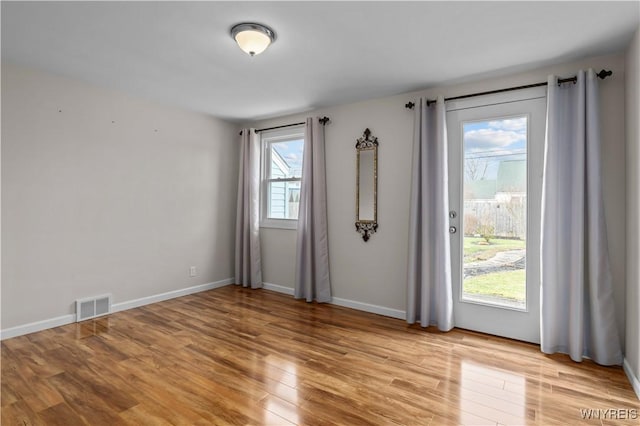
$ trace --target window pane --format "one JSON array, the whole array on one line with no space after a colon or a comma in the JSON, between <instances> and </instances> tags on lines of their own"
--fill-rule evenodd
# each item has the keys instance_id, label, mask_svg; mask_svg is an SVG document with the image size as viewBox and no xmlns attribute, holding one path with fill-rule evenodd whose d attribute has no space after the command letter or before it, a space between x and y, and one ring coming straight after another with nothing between
<instances>
[{"instance_id":1,"label":"window pane","mask_svg":"<svg viewBox=\"0 0 640 426\"><path fill-rule=\"evenodd\" d=\"M464 233L463 252L464 258L462 299L472 301L521 309L526 308L526 271L525 266L526 254L527 128L527 116L514 118L479 122L464 123L464 202L463 225Z\"/></svg>"},{"instance_id":2,"label":"window pane","mask_svg":"<svg viewBox=\"0 0 640 426\"><path fill-rule=\"evenodd\" d=\"M282 178L301 177L303 153L304 144L303 140L291 140L293 141L275 142L270 144L270 150L271 161L269 178Z\"/></svg>"},{"instance_id":3,"label":"window pane","mask_svg":"<svg viewBox=\"0 0 640 426\"><path fill-rule=\"evenodd\" d=\"M268 214L268 218L279 219L298 219L298 209L300 198L300 181L292 181L290 182L269 182Z\"/></svg>"}]
</instances>

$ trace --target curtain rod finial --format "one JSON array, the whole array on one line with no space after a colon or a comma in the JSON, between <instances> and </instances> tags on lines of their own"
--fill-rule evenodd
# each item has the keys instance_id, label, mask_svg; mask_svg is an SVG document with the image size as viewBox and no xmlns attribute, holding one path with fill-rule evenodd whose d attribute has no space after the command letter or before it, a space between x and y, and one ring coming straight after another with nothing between
<instances>
[{"instance_id":1,"label":"curtain rod finial","mask_svg":"<svg viewBox=\"0 0 640 426\"><path fill-rule=\"evenodd\" d=\"M405 104L405 108L409 109L413 109L415 105L415 103L413 102L407 102L409 103Z\"/></svg>"},{"instance_id":2,"label":"curtain rod finial","mask_svg":"<svg viewBox=\"0 0 640 426\"><path fill-rule=\"evenodd\" d=\"M330 118L325 116L321 118L320 117L319 121L321 124L326 125L326 123L330 121Z\"/></svg>"},{"instance_id":3,"label":"curtain rod finial","mask_svg":"<svg viewBox=\"0 0 640 426\"><path fill-rule=\"evenodd\" d=\"M597 75L600 79L604 79L607 77L612 75L614 73L610 70L606 70L602 69Z\"/></svg>"}]
</instances>

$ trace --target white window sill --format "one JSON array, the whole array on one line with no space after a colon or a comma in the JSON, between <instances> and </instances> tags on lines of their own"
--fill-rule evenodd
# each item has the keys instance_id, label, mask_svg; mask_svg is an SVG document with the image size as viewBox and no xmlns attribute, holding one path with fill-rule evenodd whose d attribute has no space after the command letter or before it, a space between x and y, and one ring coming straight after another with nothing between
<instances>
[{"instance_id":1,"label":"white window sill","mask_svg":"<svg viewBox=\"0 0 640 426\"><path fill-rule=\"evenodd\" d=\"M263 228L286 229L291 230L297 230L297 226L298 222L296 219L265 219L260 222L260 227Z\"/></svg>"}]
</instances>

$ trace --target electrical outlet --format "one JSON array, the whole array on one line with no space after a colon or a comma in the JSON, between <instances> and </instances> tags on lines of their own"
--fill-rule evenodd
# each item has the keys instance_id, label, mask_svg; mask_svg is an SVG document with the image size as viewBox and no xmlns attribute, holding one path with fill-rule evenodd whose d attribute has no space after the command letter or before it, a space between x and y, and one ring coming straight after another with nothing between
<instances>
[{"instance_id":1,"label":"electrical outlet","mask_svg":"<svg viewBox=\"0 0 640 426\"><path fill-rule=\"evenodd\" d=\"M190 269L190 277L195 277L197 275L197 271L196 266L191 266Z\"/></svg>"}]
</instances>

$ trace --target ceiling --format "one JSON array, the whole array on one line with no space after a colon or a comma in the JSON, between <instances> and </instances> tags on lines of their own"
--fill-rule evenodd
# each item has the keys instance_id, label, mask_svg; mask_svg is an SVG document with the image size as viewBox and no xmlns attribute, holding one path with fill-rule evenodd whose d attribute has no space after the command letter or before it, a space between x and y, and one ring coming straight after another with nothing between
<instances>
[{"instance_id":1,"label":"ceiling","mask_svg":"<svg viewBox=\"0 0 640 426\"><path fill-rule=\"evenodd\" d=\"M639 25L639 1L622 2L239 2L1 2L2 60L43 69L160 102L236 121L256 120L323 107L418 90L442 84L507 73L624 50ZM279 39L263 53L253 59L240 50L228 34L231 26L244 21L264 23L274 29Z\"/></svg>"}]
</instances>

